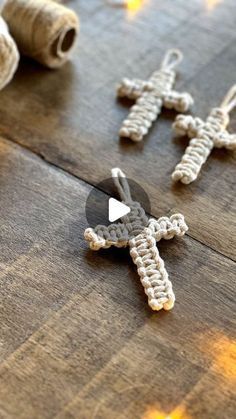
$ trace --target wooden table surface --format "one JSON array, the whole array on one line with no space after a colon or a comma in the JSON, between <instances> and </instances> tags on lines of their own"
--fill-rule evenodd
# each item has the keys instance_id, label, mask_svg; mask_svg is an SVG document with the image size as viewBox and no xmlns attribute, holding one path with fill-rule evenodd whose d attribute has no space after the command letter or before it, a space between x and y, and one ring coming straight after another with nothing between
<instances>
[{"instance_id":1,"label":"wooden table surface","mask_svg":"<svg viewBox=\"0 0 236 419\"><path fill-rule=\"evenodd\" d=\"M235 154L222 149L213 151L196 182L188 186L172 184L170 175L186 147L187 139L175 139L170 128L176 113L164 111L144 141L136 144L118 137L119 126L129 111L130 103L116 101L115 86L123 76L145 78L158 67L166 50L171 47L180 47L186 57L180 66L176 89L189 91L195 98L194 114L205 118L210 108L219 104L229 87L236 82L236 0L145 0L136 12L113 6L104 0L77 0L66 2L80 14L81 32L73 60L57 71L50 71L24 58L12 83L1 92L0 109L0 287L1 291L0 330L0 419L7 419L181 419L235 419L236 405L234 389L236 382L235 289L236 230L235 213ZM152 312L149 308L137 273L127 249L111 249L98 252L89 251L82 235L86 227L85 206L87 196L93 186L110 175L110 169L117 166L146 190L150 198L153 216L167 215L179 211L185 215L190 230L184 238L161 242L158 246L172 280L177 300L171 312ZM230 131L236 132L236 110L231 113Z\"/></svg>"}]
</instances>

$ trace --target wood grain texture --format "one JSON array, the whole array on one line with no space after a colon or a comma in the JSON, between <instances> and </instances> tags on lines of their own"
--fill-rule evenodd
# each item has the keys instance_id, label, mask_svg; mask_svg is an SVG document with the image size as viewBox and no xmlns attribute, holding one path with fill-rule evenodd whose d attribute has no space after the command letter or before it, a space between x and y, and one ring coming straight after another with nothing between
<instances>
[{"instance_id":1,"label":"wood grain texture","mask_svg":"<svg viewBox=\"0 0 236 419\"><path fill-rule=\"evenodd\" d=\"M1 301L0 322L1 326L0 367L0 418L32 419L149 418L183 410L182 418L222 418L222 411L227 418L232 418L236 408L233 392L235 341L233 316L235 263L189 237L160 243L159 248L173 282L178 302L173 311L154 313L149 309L137 274L126 249L115 249L98 252L89 251L83 239L83 232L86 226L84 205L90 186L49 165L31 153L1 138L0 142L1 256Z\"/></svg>"},{"instance_id":2,"label":"wood grain texture","mask_svg":"<svg viewBox=\"0 0 236 419\"><path fill-rule=\"evenodd\" d=\"M235 260L236 256L235 225L235 154L222 150L214 151L203 168L200 177L193 185L185 186L172 184L171 173L182 155L188 140L172 138L171 124L176 114L164 111L143 143L135 144L127 140L119 140L118 133L122 121L129 111L130 103L116 102L115 87L123 76L146 78L158 67L167 48L175 46L183 50L185 58L179 69L179 79L176 85L177 90L186 90L194 95L196 103L193 113L205 119L211 107L217 105L235 80L236 47L235 40L236 13L234 0L217 1L173 1L150 0L134 15L130 16L125 9L110 6L106 1L94 0L90 2L81 0L69 2L79 14L81 21L81 32L78 46L73 61L57 72L48 71L29 61L23 61L14 82L1 93L0 114L0 133L29 148L46 159L94 185L107 177L112 166L120 166L128 176L141 184L150 196L153 214L158 217L173 208L184 213L190 226L191 236ZM236 131L236 111L231 114L231 130Z\"/></svg>"}]
</instances>

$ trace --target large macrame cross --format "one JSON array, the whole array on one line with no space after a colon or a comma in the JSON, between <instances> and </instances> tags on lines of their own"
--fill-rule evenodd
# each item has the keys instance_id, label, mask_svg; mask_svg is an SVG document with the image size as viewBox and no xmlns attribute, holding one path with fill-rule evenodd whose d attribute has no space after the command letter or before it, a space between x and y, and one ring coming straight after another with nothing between
<instances>
[{"instance_id":1,"label":"large macrame cross","mask_svg":"<svg viewBox=\"0 0 236 419\"><path fill-rule=\"evenodd\" d=\"M179 112L186 112L193 103L192 97L187 93L179 93L173 90L173 86L175 81L176 75L174 68L182 59L182 53L178 50L173 49L168 51L161 65L160 70L154 72L148 81L144 81L136 79L132 80L126 79L128 78L123 79L117 90L118 97L125 97L137 101L131 109L129 116L124 121L119 133L121 137L127 137L136 142L141 141L148 132L152 124L157 118L163 106L169 109L174 109Z\"/></svg>"},{"instance_id":2,"label":"large macrame cross","mask_svg":"<svg viewBox=\"0 0 236 419\"><path fill-rule=\"evenodd\" d=\"M225 97L220 107L214 108L211 111L205 122L198 118L194 118L189 115L178 115L173 126L175 132L179 135L186 135L190 138L192 138L180 162L176 167L172 175L172 179L175 181L180 181L185 184L188 184L194 181L198 176L202 166L206 161L211 152L214 147L219 148L225 147L227 149L232 150L236 150L236 134L230 134L226 129L229 123L229 113L236 105L236 84L229 91Z\"/></svg>"},{"instance_id":3,"label":"large macrame cross","mask_svg":"<svg viewBox=\"0 0 236 419\"><path fill-rule=\"evenodd\" d=\"M121 198L124 203L129 206L131 210L129 214L123 217L121 223L111 224L108 226L99 225L94 229L90 228L86 229L84 234L85 238L89 243L92 250L98 250L102 248L108 248L112 246L121 247L129 246L132 259L137 266L139 275L143 286L148 297L148 303L153 310L159 310L163 308L168 311L174 306L175 297L172 288L172 284L168 278L168 274L165 268L164 263L160 256L156 243L162 239L171 239L175 236L183 236L188 229L183 216L179 214L172 215L170 218L166 217L162 217L158 219L148 219L144 210L139 203L132 200L128 183L123 172L117 168L112 170L112 176Z\"/></svg>"}]
</instances>

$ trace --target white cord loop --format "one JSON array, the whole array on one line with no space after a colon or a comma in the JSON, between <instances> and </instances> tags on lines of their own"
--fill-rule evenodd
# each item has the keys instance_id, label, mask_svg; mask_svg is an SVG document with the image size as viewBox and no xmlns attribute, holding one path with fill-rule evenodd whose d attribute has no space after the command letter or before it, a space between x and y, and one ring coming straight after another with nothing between
<instances>
[{"instance_id":1,"label":"white cord loop","mask_svg":"<svg viewBox=\"0 0 236 419\"><path fill-rule=\"evenodd\" d=\"M172 49L168 50L163 60L161 65L161 69L170 70L174 69L183 59L183 53L178 49Z\"/></svg>"}]
</instances>

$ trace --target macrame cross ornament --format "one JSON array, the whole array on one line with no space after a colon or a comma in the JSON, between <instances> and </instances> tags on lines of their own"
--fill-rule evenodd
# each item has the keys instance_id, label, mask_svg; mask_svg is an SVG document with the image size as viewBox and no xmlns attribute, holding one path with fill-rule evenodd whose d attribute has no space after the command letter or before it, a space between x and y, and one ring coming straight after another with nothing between
<instances>
[{"instance_id":1,"label":"macrame cross ornament","mask_svg":"<svg viewBox=\"0 0 236 419\"><path fill-rule=\"evenodd\" d=\"M85 239L89 242L91 250L98 250L102 248L108 248L112 246L121 247L129 246L132 259L137 266L139 275L146 294L148 297L148 303L153 310L159 310L163 308L168 311L174 306L175 297L172 288L172 284L168 278L168 274L165 268L164 263L160 256L156 243L162 239L171 239L175 236L183 236L188 229L183 216L179 214L172 215L170 218L166 217L162 217L158 219L148 219L140 203L132 200L128 183L123 172L117 168L112 170L112 176L123 203L129 206L131 210L129 214L123 217L121 223L113 224L106 226L98 225L95 229L89 228L85 230Z\"/></svg>"},{"instance_id":2,"label":"macrame cross ornament","mask_svg":"<svg viewBox=\"0 0 236 419\"><path fill-rule=\"evenodd\" d=\"M174 50L169 50L165 56L160 69L154 72L148 81L144 81L136 79L132 80L125 78L118 87L117 94L120 97L126 97L136 101L135 105L132 106L130 114L125 121L124 121L119 133L121 137L127 137L136 142L141 141L148 132L152 124L157 118L161 111L162 106L163 106L169 109L174 109L179 112L186 112L193 103L192 97L187 93L179 93L173 90L176 74L174 70L176 66L183 58L182 53L178 50L172 49Z\"/></svg>"},{"instance_id":3,"label":"macrame cross ornament","mask_svg":"<svg viewBox=\"0 0 236 419\"><path fill-rule=\"evenodd\" d=\"M180 163L176 167L172 175L172 179L175 181L180 181L185 184L188 184L196 180L200 172L202 166L206 161L211 152L214 147L219 148L224 147L229 150L236 150L236 134L230 134L226 129L229 123L229 113L236 105L236 84L229 91L225 97L220 107L213 108L210 113L205 122L198 118L194 118L189 115L178 115L173 125L175 132L179 135L187 135L191 140Z\"/></svg>"}]
</instances>

